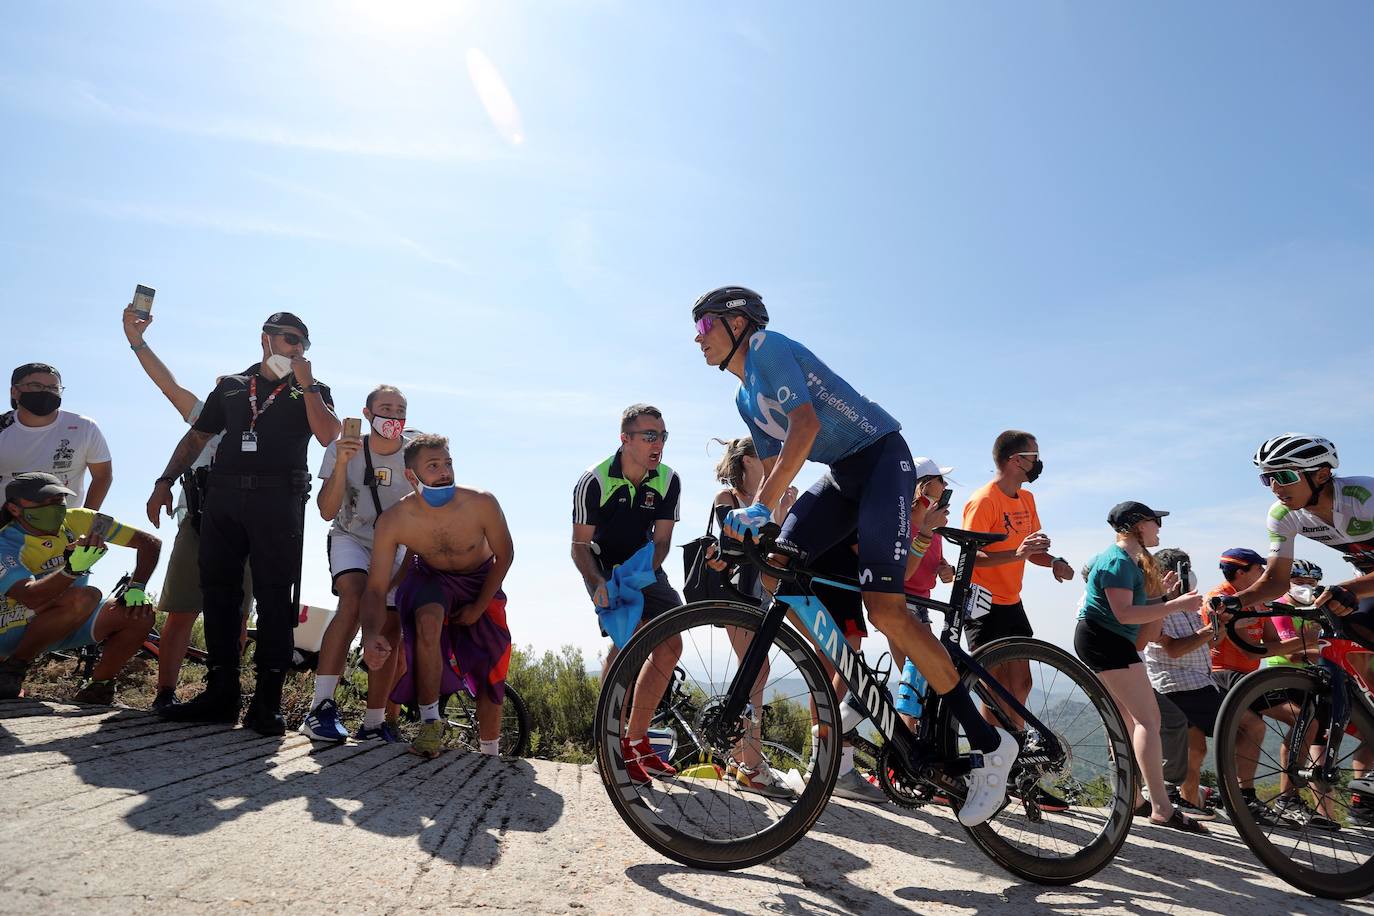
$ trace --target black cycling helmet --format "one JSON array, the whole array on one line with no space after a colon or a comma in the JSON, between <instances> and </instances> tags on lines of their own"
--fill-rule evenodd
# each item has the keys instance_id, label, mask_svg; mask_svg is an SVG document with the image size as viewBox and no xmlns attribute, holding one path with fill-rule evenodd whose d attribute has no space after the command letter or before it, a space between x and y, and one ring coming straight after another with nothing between
<instances>
[{"instance_id":1,"label":"black cycling helmet","mask_svg":"<svg viewBox=\"0 0 1374 916\"><path fill-rule=\"evenodd\" d=\"M765 328L769 320L768 312L760 294L748 288L737 286L728 286L715 289L702 295L693 306L693 320L699 320L707 314L743 315L760 328Z\"/></svg>"},{"instance_id":2,"label":"black cycling helmet","mask_svg":"<svg viewBox=\"0 0 1374 916\"><path fill-rule=\"evenodd\" d=\"M699 297L693 307L693 320L698 321L707 315L717 314L728 317L736 315L745 316L758 330L767 327L769 315L759 293L747 288L738 286L727 286L715 289ZM727 323L724 328L732 341L732 346L724 361L717 367L722 371L726 370L730 361L748 336L748 332L737 337Z\"/></svg>"}]
</instances>

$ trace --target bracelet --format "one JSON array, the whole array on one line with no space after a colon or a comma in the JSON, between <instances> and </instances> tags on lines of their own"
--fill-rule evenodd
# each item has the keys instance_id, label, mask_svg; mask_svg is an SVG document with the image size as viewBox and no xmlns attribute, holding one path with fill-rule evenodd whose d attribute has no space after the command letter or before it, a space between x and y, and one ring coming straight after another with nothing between
<instances>
[{"instance_id":1,"label":"bracelet","mask_svg":"<svg viewBox=\"0 0 1374 916\"><path fill-rule=\"evenodd\" d=\"M137 352L148 347L148 345L145 340L145 342L141 342L137 345L131 345L131 351Z\"/></svg>"},{"instance_id":2,"label":"bracelet","mask_svg":"<svg viewBox=\"0 0 1374 916\"><path fill-rule=\"evenodd\" d=\"M159 483L165 482L170 484L176 481L178 479L176 477L168 476L161 476L155 479L155 485Z\"/></svg>"},{"instance_id":3,"label":"bracelet","mask_svg":"<svg viewBox=\"0 0 1374 916\"><path fill-rule=\"evenodd\" d=\"M71 569L68 563L56 571L69 579L75 580L80 578L80 574Z\"/></svg>"},{"instance_id":4,"label":"bracelet","mask_svg":"<svg viewBox=\"0 0 1374 916\"><path fill-rule=\"evenodd\" d=\"M146 589L147 582L130 581L127 585L126 590Z\"/></svg>"},{"instance_id":5,"label":"bracelet","mask_svg":"<svg viewBox=\"0 0 1374 916\"><path fill-rule=\"evenodd\" d=\"M313 393L320 393L322 389L321 388L320 384L316 382L312 382L310 385L306 386L306 391Z\"/></svg>"}]
</instances>

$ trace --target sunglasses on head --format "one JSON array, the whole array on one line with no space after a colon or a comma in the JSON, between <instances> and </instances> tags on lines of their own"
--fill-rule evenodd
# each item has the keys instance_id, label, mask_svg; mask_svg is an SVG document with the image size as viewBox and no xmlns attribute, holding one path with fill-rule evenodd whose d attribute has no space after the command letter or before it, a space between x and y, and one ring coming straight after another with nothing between
<instances>
[{"instance_id":1,"label":"sunglasses on head","mask_svg":"<svg viewBox=\"0 0 1374 916\"><path fill-rule=\"evenodd\" d=\"M278 331L273 334L282 338L289 346L302 346L304 350L308 351L310 347L310 343L308 339L292 332Z\"/></svg>"},{"instance_id":2,"label":"sunglasses on head","mask_svg":"<svg viewBox=\"0 0 1374 916\"><path fill-rule=\"evenodd\" d=\"M696 329L699 334L704 336L711 330L715 323L716 317L708 314L695 322Z\"/></svg>"},{"instance_id":3,"label":"sunglasses on head","mask_svg":"<svg viewBox=\"0 0 1374 916\"><path fill-rule=\"evenodd\" d=\"M1288 486L1296 483L1302 478L1298 471L1285 469L1260 474L1261 484L1267 487L1275 483L1281 486Z\"/></svg>"},{"instance_id":4,"label":"sunglasses on head","mask_svg":"<svg viewBox=\"0 0 1374 916\"><path fill-rule=\"evenodd\" d=\"M654 443L660 441L666 442L668 439L668 433L666 430L661 433L656 430L640 430L627 432L626 435L631 437L635 436L639 436L647 443Z\"/></svg>"}]
</instances>

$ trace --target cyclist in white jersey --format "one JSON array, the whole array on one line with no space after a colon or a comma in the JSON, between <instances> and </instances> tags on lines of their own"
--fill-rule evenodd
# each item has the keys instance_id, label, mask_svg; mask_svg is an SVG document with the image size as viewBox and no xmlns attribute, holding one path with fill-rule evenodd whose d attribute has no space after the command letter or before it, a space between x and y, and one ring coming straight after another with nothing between
<instances>
[{"instance_id":1,"label":"cyclist in white jersey","mask_svg":"<svg viewBox=\"0 0 1374 916\"><path fill-rule=\"evenodd\" d=\"M1341 551L1359 574L1326 589L1317 601L1342 619L1347 635L1374 646L1374 476L1337 477L1333 472L1340 466L1336 448L1329 440L1313 435L1286 433L1263 442L1253 457L1262 481L1277 497L1267 519L1270 542L1269 556L1263 576L1249 588L1223 600L1223 608L1229 612L1277 599L1289 590L1296 538L1306 537Z\"/></svg>"}]
</instances>

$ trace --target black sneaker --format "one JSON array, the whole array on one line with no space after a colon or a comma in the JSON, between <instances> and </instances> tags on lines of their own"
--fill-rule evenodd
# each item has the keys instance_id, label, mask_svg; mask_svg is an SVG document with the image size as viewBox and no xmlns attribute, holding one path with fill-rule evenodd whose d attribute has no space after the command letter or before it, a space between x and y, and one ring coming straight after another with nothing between
<instances>
[{"instance_id":1,"label":"black sneaker","mask_svg":"<svg viewBox=\"0 0 1374 916\"><path fill-rule=\"evenodd\" d=\"M1251 816L1259 826L1272 828L1277 827L1292 826L1291 822L1286 820L1278 814L1267 804L1257 798L1246 799L1246 805Z\"/></svg>"},{"instance_id":2,"label":"black sneaker","mask_svg":"<svg viewBox=\"0 0 1374 916\"><path fill-rule=\"evenodd\" d=\"M243 719L243 726L265 736L276 737L284 735L286 731L285 721L281 708L282 692L286 671L277 669L260 669L257 676L255 692Z\"/></svg>"},{"instance_id":3,"label":"black sneaker","mask_svg":"<svg viewBox=\"0 0 1374 916\"><path fill-rule=\"evenodd\" d=\"M171 688L160 688L157 692L151 706L152 711L159 713L177 704L175 690Z\"/></svg>"},{"instance_id":4,"label":"black sneaker","mask_svg":"<svg viewBox=\"0 0 1374 916\"><path fill-rule=\"evenodd\" d=\"M237 667L213 666L208 670L206 689L186 703L174 703L157 711L160 716L170 721L232 724L238 720L240 705L239 671Z\"/></svg>"},{"instance_id":5,"label":"black sneaker","mask_svg":"<svg viewBox=\"0 0 1374 916\"><path fill-rule=\"evenodd\" d=\"M8 658L0 662L0 699L14 699L19 697L22 691L22 685L32 663L12 658Z\"/></svg>"}]
</instances>

